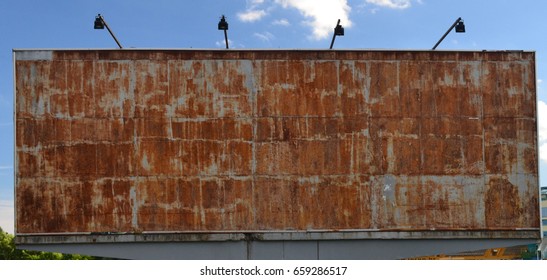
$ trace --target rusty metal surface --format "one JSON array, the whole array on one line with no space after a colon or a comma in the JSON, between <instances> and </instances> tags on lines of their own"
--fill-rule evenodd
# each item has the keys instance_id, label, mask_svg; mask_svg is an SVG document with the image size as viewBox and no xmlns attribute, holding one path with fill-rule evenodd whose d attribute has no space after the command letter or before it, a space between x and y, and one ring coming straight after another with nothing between
<instances>
[{"instance_id":1,"label":"rusty metal surface","mask_svg":"<svg viewBox=\"0 0 547 280\"><path fill-rule=\"evenodd\" d=\"M15 51L16 93L16 226L17 234L104 232L203 232L324 231L350 230L363 231L457 231L539 229L536 113L535 54L528 52L331 51L286 51L102 50L70 51Z\"/></svg>"}]
</instances>

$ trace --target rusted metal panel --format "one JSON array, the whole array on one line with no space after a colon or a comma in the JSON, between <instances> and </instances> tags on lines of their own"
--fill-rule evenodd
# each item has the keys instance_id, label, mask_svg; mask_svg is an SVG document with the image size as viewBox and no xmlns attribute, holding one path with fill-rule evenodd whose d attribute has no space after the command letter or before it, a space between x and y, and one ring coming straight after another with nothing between
<instances>
[{"instance_id":1,"label":"rusted metal panel","mask_svg":"<svg viewBox=\"0 0 547 280\"><path fill-rule=\"evenodd\" d=\"M534 52L327 51L295 51L103 50L69 51L16 51L16 230L19 235L98 232L185 232L398 231L422 232L513 231L528 229L539 231L535 69Z\"/></svg>"}]
</instances>

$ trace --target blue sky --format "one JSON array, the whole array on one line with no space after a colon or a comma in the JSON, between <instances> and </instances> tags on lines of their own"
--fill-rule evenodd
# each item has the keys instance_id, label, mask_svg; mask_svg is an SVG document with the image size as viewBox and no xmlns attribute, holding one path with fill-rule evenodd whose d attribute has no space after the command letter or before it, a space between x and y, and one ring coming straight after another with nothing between
<instances>
[{"instance_id":1,"label":"blue sky","mask_svg":"<svg viewBox=\"0 0 547 280\"><path fill-rule=\"evenodd\" d=\"M458 17L462 17L468 31L464 34L451 33L437 49L480 50L536 50L539 109L539 145L545 148L540 150L540 185L547 185L547 119L547 92L543 81L547 81L547 1L527 0L458 0L219 0L182 1L166 0L145 1L127 0L48 0L1 0L0 5L0 104L0 227L9 232L13 232L13 190L14 184L13 167L14 163L13 118L13 78L12 49L23 48L117 48L106 30L94 30L92 25L96 14L101 13L125 48L198 48L215 49L224 47L223 34L217 30L217 23L222 14L226 15L229 26L228 34L231 48L246 49L325 49L329 47L334 26L340 17L345 28L345 36L336 38L335 49L430 49Z\"/></svg>"}]
</instances>

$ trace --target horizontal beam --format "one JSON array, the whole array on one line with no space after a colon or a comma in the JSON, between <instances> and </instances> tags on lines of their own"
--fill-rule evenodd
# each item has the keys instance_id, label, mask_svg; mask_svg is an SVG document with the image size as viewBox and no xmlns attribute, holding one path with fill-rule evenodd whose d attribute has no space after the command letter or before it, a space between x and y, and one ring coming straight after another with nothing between
<instances>
[{"instance_id":1,"label":"horizontal beam","mask_svg":"<svg viewBox=\"0 0 547 280\"><path fill-rule=\"evenodd\" d=\"M438 239L442 240L459 239L540 239L540 230L529 229L531 230L508 230L444 231L437 230L431 231L319 231L294 231L272 232L237 232L189 233L174 232L130 234L122 233L63 234L47 235L25 235L17 234L16 239L16 245L50 244L121 243L137 243L142 242L151 243L174 242L194 242L245 241L253 240L258 241L306 241L329 240L349 240L402 239L414 240L427 239Z\"/></svg>"}]
</instances>

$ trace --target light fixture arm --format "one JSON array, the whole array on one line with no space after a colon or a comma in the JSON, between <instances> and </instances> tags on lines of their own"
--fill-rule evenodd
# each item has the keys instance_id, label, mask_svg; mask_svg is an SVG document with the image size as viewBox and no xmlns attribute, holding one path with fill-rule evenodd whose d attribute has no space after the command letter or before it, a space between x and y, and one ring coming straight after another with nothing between
<instances>
[{"instance_id":1,"label":"light fixture arm","mask_svg":"<svg viewBox=\"0 0 547 280\"><path fill-rule=\"evenodd\" d=\"M224 33L225 39L226 49L229 49L229 43L227 34L227 30L225 28Z\"/></svg>"},{"instance_id":2,"label":"light fixture arm","mask_svg":"<svg viewBox=\"0 0 547 280\"><path fill-rule=\"evenodd\" d=\"M224 35L225 39L226 49L229 49L229 43L227 33L228 28L228 24L224 15L223 14L218 24L218 29L224 31Z\"/></svg>"},{"instance_id":3,"label":"light fixture arm","mask_svg":"<svg viewBox=\"0 0 547 280\"><path fill-rule=\"evenodd\" d=\"M336 35L337 37L336 32L334 32L330 46L329 50L330 49L332 49L335 41ZM337 24L335 29L336 31L336 27L337 29L339 25L340 27L340 19L338 19Z\"/></svg>"},{"instance_id":4,"label":"light fixture arm","mask_svg":"<svg viewBox=\"0 0 547 280\"><path fill-rule=\"evenodd\" d=\"M98 17L102 22L107 29L108 31L119 47L121 49L123 49L122 45L120 43L108 25L102 16L99 13Z\"/></svg>"},{"instance_id":5,"label":"light fixture arm","mask_svg":"<svg viewBox=\"0 0 547 280\"><path fill-rule=\"evenodd\" d=\"M437 47L445 38L456 26L462 20L460 16L454 23L446 32L442 37L434 46L432 49L433 50L435 50Z\"/></svg>"}]
</instances>

